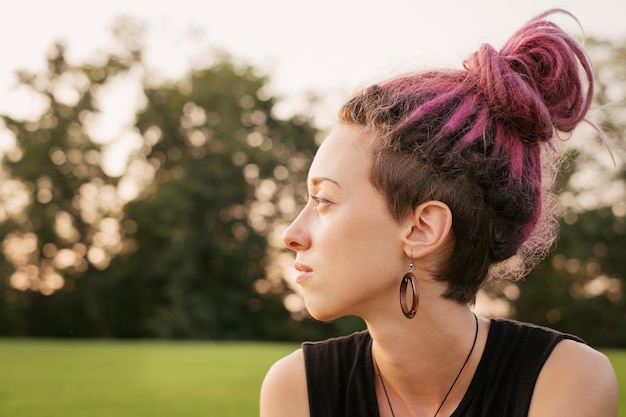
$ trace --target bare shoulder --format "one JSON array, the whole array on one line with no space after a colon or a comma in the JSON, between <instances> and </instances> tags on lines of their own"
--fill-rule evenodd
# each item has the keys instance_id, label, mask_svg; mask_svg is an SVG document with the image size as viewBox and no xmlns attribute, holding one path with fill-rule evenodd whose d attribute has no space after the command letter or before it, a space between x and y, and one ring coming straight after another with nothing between
<instances>
[{"instance_id":1,"label":"bare shoulder","mask_svg":"<svg viewBox=\"0 0 626 417\"><path fill-rule=\"evenodd\" d=\"M308 395L303 350L299 349L291 354L277 361L269 370L266 375L261 388L260 403L260 417L309 417Z\"/></svg>"},{"instance_id":2,"label":"bare shoulder","mask_svg":"<svg viewBox=\"0 0 626 417\"><path fill-rule=\"evenodd\" d=\"M555 348L541 371L535 387L528 417L558 416L579 417L616 417L618 405L618 387L615 372L608 358L603 354L584 344L571 340L563 340Z\"/></svg>"}]
</instances>

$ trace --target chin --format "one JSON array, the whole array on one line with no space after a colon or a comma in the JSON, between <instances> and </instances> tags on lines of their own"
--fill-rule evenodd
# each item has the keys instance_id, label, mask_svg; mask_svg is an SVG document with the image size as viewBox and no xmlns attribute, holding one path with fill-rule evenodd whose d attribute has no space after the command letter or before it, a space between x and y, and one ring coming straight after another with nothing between
<instances>
[{"instance_id":1,"label":"chin","mask_svg":"<svg viewBox=\"0 0 626 417\"><path fill-rule=\"evenodd\" d=\"M311 317L317 321L326 323L334 321L334 320L339 318L342 316L328 315L321 315L311 314L310 312Z\"/></svg>"},{"instance_id":2,"label":"chin","mask_svg":"<svg viewBox=\"0 0 626 417\"><path fill-rule=\"evenodd\" d=\"M315 305L311 305L305 301L305 305L308 312L311 317L316 320L322 322L329 322L345 316L346 314L339 313L338 311L328 308L328 306Z\"/></svg>"}]
</instances>

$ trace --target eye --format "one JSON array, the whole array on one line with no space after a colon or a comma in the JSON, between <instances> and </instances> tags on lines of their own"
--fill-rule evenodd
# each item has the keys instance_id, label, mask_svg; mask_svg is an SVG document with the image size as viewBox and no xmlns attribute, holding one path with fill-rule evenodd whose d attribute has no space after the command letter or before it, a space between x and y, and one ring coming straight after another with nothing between
<instances>
[{"instance_id":1,"label":"eye","mask_svg":"<svg viewBox=\"0 0 626 417\"><path fill-rule=\"evenodd\" d=\"M327 206L333 204L331 201L321 196L317 195L311 195L310 198L315 204L317 206L323 206L321 207Z\"/></svg>"}]
</instances>

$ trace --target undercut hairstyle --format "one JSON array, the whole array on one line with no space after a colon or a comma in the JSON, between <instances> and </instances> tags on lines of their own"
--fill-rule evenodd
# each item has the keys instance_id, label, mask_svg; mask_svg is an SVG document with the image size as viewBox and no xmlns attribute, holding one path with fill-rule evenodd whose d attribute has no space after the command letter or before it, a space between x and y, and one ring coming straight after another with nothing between
<instances>
[{"instance_id":1,"label":"undercut hairstyle","mask_svg":"<svg viewBox=\"0 0 626 417\"><path fill-rule=\"evenodd\" d=\"M450 257L434 275L449 284L445 297L464 303L472 302L483 283L490 277L520 278L548 253L556 237L558 225L554 211L555 197L551 190L557 167L554 140L566 138L584 118L592 102L594 84L591 64L581 45L557 25L545 18L554 13L569 13L560 9L552 9L532 19L512 36L498 52L486 43L463 62L463 67L458 69L431 70L403 75L369 87L355 94L340 108L339 117L343 124L363 127L372 141L371 182L386 197L391 215L399 222L423 202L437 200L447 204L452 213L453 248Z\"/></svg>"}]
</instances>

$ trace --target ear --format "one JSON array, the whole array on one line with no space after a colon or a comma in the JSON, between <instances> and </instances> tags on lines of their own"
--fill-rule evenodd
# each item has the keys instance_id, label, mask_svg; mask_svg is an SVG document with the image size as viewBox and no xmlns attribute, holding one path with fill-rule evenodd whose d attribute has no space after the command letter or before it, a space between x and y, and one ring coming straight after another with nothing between
<instances>
[{"instance_id":1,"label":"ear","mask_svg":"<svg viewBox=\"0 0 626 417\"><path fill-rule=\"evenodd\" d=\"M405 251L408 257L412 256L414 258L422 257L431 253L444 250L448 245L452 224L452 214L448 206L444 202L434 200L425 202L416 207L414 211L409 215L405 221L404 233L403 240Z\"/></svg>"}]
</instances>

